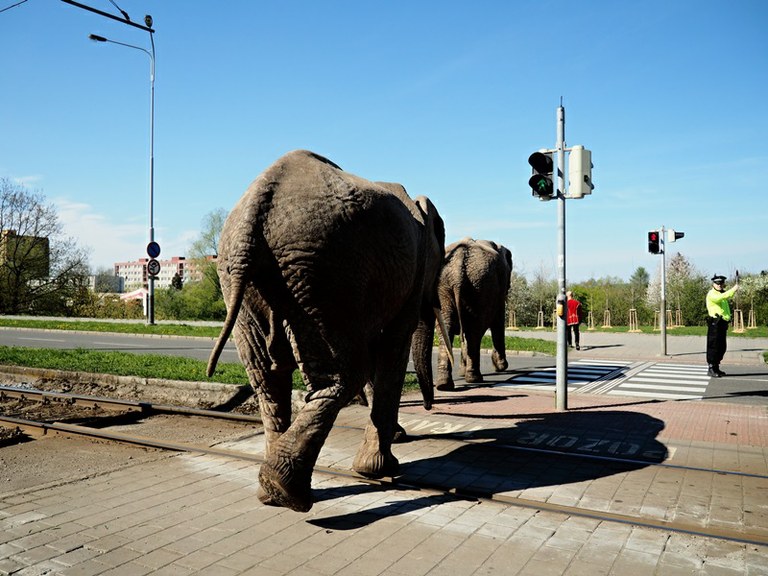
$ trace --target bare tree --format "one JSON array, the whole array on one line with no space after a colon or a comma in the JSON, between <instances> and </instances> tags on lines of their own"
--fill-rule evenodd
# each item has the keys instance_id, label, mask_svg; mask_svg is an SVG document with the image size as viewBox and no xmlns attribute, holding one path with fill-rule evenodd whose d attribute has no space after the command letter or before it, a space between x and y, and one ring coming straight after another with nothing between
<instances>
[{"instance_id":1,"label":"bare tree","mask_svg":"<svg viewBox=\"0 0 768 576\"><path fill-rule=\"evenodd\" d=\"M202 221L200 237L190 245L189 256L203 273L204 282L210 282L217 293L221 296L221 290L215 263L215 258L218 254L219 240L228 212L221 207L205 215ZM212 262L211 256L215 257Z\"/></svg>"},{"instance_id":2,"label":"bare tree","mask_svg":"<svg viewBox=\"0 0 768 576\"><path fill-rule=\"evenodd\" d=\"M29 192L25 187L6 178L0 178L0 312L8 314L23 313L63 313L83 291L87 285L88 265L86 252L77 246L75 240L64 236L55 208L46 202L43 194Z\"/></svg>"}]
</instances>

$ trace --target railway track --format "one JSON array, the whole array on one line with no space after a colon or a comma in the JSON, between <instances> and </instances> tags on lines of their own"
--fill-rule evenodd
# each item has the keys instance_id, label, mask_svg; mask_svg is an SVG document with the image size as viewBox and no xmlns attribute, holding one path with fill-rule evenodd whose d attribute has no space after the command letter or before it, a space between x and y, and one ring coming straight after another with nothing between
<instances>
[{"instance_id":1,"label":"railway track","mask_svg":"<svg viewBox=\"0 0 768 576\"><path fill-rule=\"evenodd\" d=\"M673 521L636 514L624 514L513 496L477 486L448 482L436 482L409 476L407 472L401 476L376 479L364 477L350 470L317 465L315 474L330 475L353 482L361 482L386 488L409 489L422 493L489 502L501 505L533 509L609 522L614 522L761 546L768 546L768 531L755 533L715 526L704 526L687 522ZM84 437L173 451L205 454L260 464L264 461L259 455L228 448L164 440L63 422L47 422L0 416L0 426L12 428L33 437L56 434ZM93 397L0 386L0 402L10 399L44 403L54 402L69 406L78 406L125 412L139 412L144 415L166 414L237 421L260 424L259 416L197 409L135 401ZM686 466L628 458L583 454L545 448L525 447L508 444L493 444L493 450L534 454L538 457L558 459L567 458L607 463L634 468L639 466L671 469L719 477L745 477L768 484L768 476L729 470ZM445 439L465 445L479 444L474 439L458 438L446 433ZM342 426L348 430L363 430L353 426ZM411 440L418 441L420 436L410 435Z\"/></svg>"}]
</instances>

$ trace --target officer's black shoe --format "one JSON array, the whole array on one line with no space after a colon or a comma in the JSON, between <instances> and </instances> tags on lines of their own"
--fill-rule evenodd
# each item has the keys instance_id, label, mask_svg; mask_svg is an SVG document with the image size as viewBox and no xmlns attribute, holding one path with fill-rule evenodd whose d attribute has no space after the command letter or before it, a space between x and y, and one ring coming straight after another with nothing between
<instances>
[{"instance_id":1,"label":"officer's black shoe","mask_svg":"<svg viewBox=\"0 0 768 576\"><path fill-rule=\"evenodd\" d=\"M722 375L716 370L714 366L709 366L708 370L707 375L711 377L718 378Z\"/></svg>"},{"instance_id":2,"label":"officer's black shoe","mask_svg":"<svg viewBox=\"0 0 768 576\"><path fill-rule=\"evenodd\" d=\"M719 378L720 377L726 376L726 373L719 369L719 367L718 366L715 370L717 373Z\"/></svg>"}]
</instances>

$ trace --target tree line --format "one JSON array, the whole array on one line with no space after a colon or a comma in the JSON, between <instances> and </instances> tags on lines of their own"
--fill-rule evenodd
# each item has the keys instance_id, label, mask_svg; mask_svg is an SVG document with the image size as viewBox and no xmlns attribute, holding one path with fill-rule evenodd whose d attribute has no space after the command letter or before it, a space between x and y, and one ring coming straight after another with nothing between
<instances>
[{"instance_id":1,"label":"tree line","mask_svg":"<svg viewBox=\"0 0 768 576\"><path fill-rule=\"evenodd\" d=\"M65 235L54 206L46 201L41 193L28 191L25 187L6 178L0 178L0 274L0 314L20 314L120 318L143 318L143 307L140 301L121 301L119 296L106 291L111 270L91 271L86 250L79 247L74 239ZM218 208L204 217L199 238L190 246L187 258L194 261L203 272L202 281L181 283L181 278L170 287L155 290L155 317L160 320L224 320L226 312L215 267L206 257L217 253L219 237L228 212ZM572 284L567 287L582 304L583 320L602 327L607 321L616 326L628 326L632 317L641 327L657 323L661 296L661 279L660 268L652 276L644 267L638 267L628 281L610 276ZM709 278L694 267L684 255L678 253L670 258L667 267L666 299L673 323L691 326L704 325L706 316L704 297L711 284ZM507 325L521 327L552 326L557 292L557 280L540 271L530 278L513 271L507 306ZM735 304L746 316L751 310L758 324L765 324L768 317L768 271L741 276ZM96 276L94 290L90 289L90 276Z\"/></svg>"}]
</instances>

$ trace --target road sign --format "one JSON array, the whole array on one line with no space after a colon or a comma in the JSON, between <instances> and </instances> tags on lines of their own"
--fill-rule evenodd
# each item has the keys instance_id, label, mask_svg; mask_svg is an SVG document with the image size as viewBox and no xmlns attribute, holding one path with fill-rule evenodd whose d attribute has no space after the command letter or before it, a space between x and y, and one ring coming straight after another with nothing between
<instances>
[{"instance_id":1,"label":"road sign","mask_svg":"<svg viewBox=\"0 0 768 576\"><path fill-rule=\"evenodd\" d=\"M158 275L161 267L158 261L154 259L150 259L147 264L147 270L149 275L154 276Z\"/></svg>"},{"instance_id":2,"label":"road sign","mask_svg":"<svg viewBox=\"0 0 768 576\"><path fill-rule=\"evenodd\" d=\"M156 258L160 255L161 251L159 244L153 241L147 245L147 253L150 258Z\"/></svg>"}]
</instances>

